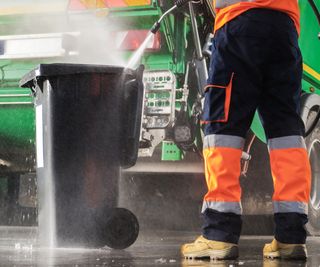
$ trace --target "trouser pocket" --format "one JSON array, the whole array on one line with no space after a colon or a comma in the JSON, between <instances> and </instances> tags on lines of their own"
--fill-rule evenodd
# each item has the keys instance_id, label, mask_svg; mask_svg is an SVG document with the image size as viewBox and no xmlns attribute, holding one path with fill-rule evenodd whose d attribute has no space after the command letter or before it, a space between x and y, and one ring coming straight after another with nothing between
<instances>
[{"instance_id":1,"label":"trouser pocket","mask_svg":"<svg viewBox=\"0 0 320 267\"><path fill-rule=\"evenodd\" d=\"M228 85L212 84L206 85L205 92L204 108L203 110L202 123L204 124L214 122L226 122L228 121L230 105L231 99L232 85L234 74L232 72Z\"/></svg>"}]
</instances>

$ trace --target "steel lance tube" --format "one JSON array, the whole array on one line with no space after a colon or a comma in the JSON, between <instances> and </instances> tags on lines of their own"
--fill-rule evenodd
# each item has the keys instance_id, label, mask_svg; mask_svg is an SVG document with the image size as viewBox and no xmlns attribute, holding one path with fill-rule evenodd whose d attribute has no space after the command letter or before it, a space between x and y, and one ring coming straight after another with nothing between
<instances>
[{"instance_id":1,"label":"steel lance tube","mask_svg":"<svg viewBox=\"0 0 320 267\"><path fill-rule=\"evenodd\" d=\"M169 14L176 9L179 8L185 4L191 1L192 0L177 0L174 2L174 6L173 6L169 9L160 17L158 21L155 22L155 23L150 30L154 35L160 28L161 22L168 14Z\"/></svg>"}]
</instances>

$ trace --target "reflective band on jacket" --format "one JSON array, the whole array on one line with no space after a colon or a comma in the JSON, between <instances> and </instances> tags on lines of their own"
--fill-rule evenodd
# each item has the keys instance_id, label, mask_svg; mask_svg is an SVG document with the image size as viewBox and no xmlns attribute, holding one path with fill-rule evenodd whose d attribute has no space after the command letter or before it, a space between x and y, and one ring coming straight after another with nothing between
<instances>
[{"instance_id":1,"label":"reflective band on jacket","mask_svg":"<svg viewBox=\"0 0 320 267\"><path fill-rule=\"evenodd\" d=\"M274 213L286 213L293 212L303 214L308 214L308 204L303 202L299 202L281 201L274 201L273 204L274 209Z\"/></svg>"},{"instance_id":2,"label":"reflective band on jacket","mask_svg":"<svg viewBox=\"0 0 320 267\"><path fill-rule=\"evenodd\" d=\"M215 8L224 8L231 5L242 2L253 2L256 0L215 0Z\"/></svg>"},{"instance_id":3,"label":"reflective band on jacket","mask_svg":"<svg viewBox=\"0 0 320 267\"><path fill-rule=\"evenodd\" d=\"M230 213L234 213L240 215L242 214L242 208L241 203L237 202L218 202L208 201L204 201L203 204L202 209L202 213L204 213L204 212L207 208L215 210L219 212Z\"/></svg>"},{"instance_id":4,"label":"reflective band on jacket","mask_svg":"<svg viewBox=\"0 0 320 267\"><path fill-rule=\"evenodd\" d=\"M302 136L284 136L286 137L273 138L268 140L268 147L270 151L272 150L279 149L298 148L302 148L306 149L305 141L304 140Z\"/></svg>"},{"instance_id":5,"label":"reflective band on jacket","mask_svg":"<svg viewBox=\"0 0 320 267\"><path fill-rule=\"evenodd\" d=\"M242 150L244 146L245 140L244 138L238 136L226 135L218 135L212 134L214 135L208 135L204 137L203 145L203 149L213 148L218 147L224 147L231 148L240 149Z\"/></svg>"}]
</instances>

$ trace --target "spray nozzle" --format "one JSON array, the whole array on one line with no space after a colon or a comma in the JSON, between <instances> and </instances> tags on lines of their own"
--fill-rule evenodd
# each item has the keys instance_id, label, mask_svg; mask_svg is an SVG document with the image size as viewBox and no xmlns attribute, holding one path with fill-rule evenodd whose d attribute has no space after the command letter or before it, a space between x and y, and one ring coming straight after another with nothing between
<instances>
[{"instance_id":1,"label":"spray nozzle","mask_svg":"<svg viewBox=\"0 0 320 267\"><path fill-rule=\"evenodd\" d=\"M157 21L152 27L150 30L154 35L158 30L159 30L161 25L160 22L161 21Z\"/></svg>"}]
</instances>

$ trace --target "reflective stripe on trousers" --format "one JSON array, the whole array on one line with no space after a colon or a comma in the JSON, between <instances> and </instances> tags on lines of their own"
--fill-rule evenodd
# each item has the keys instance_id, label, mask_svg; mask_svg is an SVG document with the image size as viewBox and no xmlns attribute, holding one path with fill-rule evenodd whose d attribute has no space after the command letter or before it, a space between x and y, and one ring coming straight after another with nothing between
<instances>
[{"instance_id":1,"label":"reflective stripe on trousers","mask_svg":"<svg viewBox=\"0 0 320 267\"><path fill-rule=\"evenodd\" d=\"M205 173L208 191L204 198L202 212L204 212L207 208L222 212L241 214L242 210L240 199L241 199L241 190L239 182L241 169L240 162L243 147L245 141L242 137L227 135L216 135L214 134L205 136L204 141L204 148L203 152L205 163Z\"/></svg>"},{"instance_id":2,"label":"reflective stripe on trousers","mask_svg":"<svg viewBox=\"0 0 320 267\"><path fill-rule=\"evenodd\" d=\"M310 191L311 175L310 165L308 163L308 156L305 143L302 136L284 136L286 137L273 138L268 140L268 145L272 175L274 184L274 192L273 196L274 212L279 213L294 212L304 214L308 214L308 204ZM304 162L307 164L300 164Z\"/></svg>"}]
</instances>

